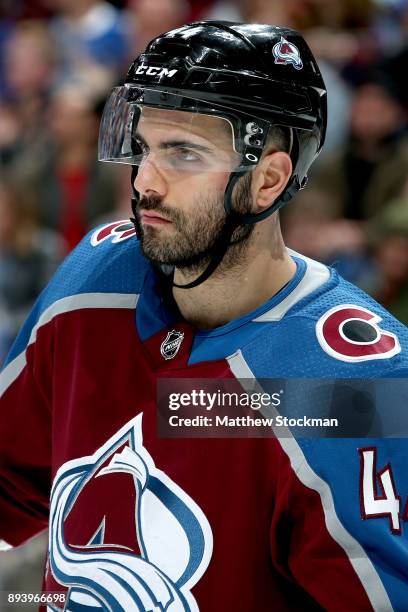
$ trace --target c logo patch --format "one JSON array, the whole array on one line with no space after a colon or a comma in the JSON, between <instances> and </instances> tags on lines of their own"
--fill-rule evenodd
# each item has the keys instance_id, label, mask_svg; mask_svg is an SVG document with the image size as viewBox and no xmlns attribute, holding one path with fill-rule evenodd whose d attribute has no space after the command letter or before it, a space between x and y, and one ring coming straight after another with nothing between
<instances>
[{"instance_id":1,"label":"c logo patch","mask_svg":"<svg viewBox=\"0 0 408 612\"><path fill-rule=\"evenodd\" d=\"M381 329L378 324L382 320L379 316L364 307L347 304L342 304L331 309L320 318L316 326L316 332L319 343L325 352L337 359L348 362L359 362L377 359L386 359L398 354L401 350L399 340L395 334Z\"/></svg>"},{"instance_id":2,"label":"c logo patch","mask_svg":"<svg viewBox=\"0 0 408 612\"><path fill-rule=\"evenodd\" d=\"M91 242L92 246L97 246L106 240L110 238L113 244L123 241L135 235L136 231L134 226L128 219L107 224L95 230L91 237Z\"/></svg>"}]
</instances>

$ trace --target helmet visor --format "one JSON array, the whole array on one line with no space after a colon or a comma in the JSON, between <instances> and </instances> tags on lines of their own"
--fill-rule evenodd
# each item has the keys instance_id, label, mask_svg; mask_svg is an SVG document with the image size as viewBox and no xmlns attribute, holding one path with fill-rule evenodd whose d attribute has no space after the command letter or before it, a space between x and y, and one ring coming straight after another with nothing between
<instances>
[{"instance_id":1,"label":"helmet visor","mask_svg":"<svg viewBox=\"0 0 408 612\"><path fill-rule=\"evenodd\" d=\"M207 103L166 92L143 89L127 85L114 88L105 108L101 123L99 143L99 160L140 166L147 163L154 163L159 169L175 175L179 173L230 172L242 169L242 154L239 150L239 141L233 117L222 116L219 108L209 107ZM244 169L249 169L247 160Z\"/></svg>"}]
</instances>

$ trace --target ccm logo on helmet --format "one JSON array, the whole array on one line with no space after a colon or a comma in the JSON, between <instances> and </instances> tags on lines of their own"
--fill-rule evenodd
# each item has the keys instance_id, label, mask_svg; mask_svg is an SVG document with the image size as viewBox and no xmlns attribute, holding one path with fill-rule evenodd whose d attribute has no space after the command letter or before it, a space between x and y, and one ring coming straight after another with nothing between
<instances>
[{"instance_id":1,"label":"ccm logo on helmet","mask_svg":"<svg viewBox=\"0 0 408 612\"><path fill-rule=\"evenodd\" d=\"M389 358L399 353L401 349L397 336L390 332L382 330L378 324L381 320L379 316L365 308L355 305L343 304L333 308L323 315L317 323L316 330L318 341L325 352L337 359L349 362L359 362L377 359Z\"/></svg>"},{"instance_id":2,"label":"ccm logo on helmet","mask_svg":"<svg viewBox=\"0 0 408 612\"><path fill-rule=\"evenodd\" d=\"M178 69L173 69L169 70L165 67L149 66L142 63L135 71L136 74L145 74L151 76L157 76L161 77L164 76L169 77L173 77L177 73Z\"/></svg>"},{"instance_id":3,"label":"ccm logo on helmet","mask_svg":"<svg viewBox=\"0 0 408 612\"><path fill-rule=\"evenodd\" d=\"M105 225L94 232L91 237L91 245L95 247L110 238L113 244L126 240L137 233L133 224L127 220L123 220Z\"/></svg>"}]
</instances>

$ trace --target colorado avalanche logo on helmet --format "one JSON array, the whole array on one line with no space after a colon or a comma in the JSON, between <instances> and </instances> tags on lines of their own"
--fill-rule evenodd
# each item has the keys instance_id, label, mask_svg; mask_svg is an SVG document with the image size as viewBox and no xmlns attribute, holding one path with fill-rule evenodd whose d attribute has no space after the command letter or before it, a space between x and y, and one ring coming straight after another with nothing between
<instances>
[{"instance_id":1,"label":"colorado avalanche logo on helmet","mask_svg":"<svg viewBox=\"0 0 408 612\"><path fill-rule=\"evenodd\" d=\"M300 53L297 47L282 36L279 42L275 44L272 50L275 58L275 64L285 64L283 65L291 64L297 70L301 70L303 67L303 62L300 56Z\"/></svg>"}]
</instances>

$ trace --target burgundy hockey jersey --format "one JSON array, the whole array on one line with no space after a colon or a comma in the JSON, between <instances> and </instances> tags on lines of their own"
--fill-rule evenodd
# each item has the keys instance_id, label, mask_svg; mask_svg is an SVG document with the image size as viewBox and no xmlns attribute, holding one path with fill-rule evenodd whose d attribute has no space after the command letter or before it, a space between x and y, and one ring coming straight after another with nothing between
<instances>
[{"instance_id":1,"label":"burgundy hockey jersey","mask_svg":"<svg viewBox=\"0 0 408 612\"><path fill-rule=\"evenodd\" d=\"M290 283L263 306L241 318L209 331L197 330L182 320L168 301L157 274L143 256L127 221L103 226L84 239L40 297L13 348L0 379L0 539L15 547L49 525L49 547L44 590L66 592L66 610L225 612L316 610L345 611L408 610L407 470L408 444L404 439L299 439L292 437L197 439L164 439L157 435L157 380L167 378L394 378L407 376L407 330L365 294L338 277L335 271L294 253L297 271ZM359 322L361 336L351 336L343 324L350 320ZM48 610L64 609L54 602Z\"/></svg>"}]
</instances>

